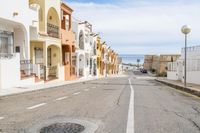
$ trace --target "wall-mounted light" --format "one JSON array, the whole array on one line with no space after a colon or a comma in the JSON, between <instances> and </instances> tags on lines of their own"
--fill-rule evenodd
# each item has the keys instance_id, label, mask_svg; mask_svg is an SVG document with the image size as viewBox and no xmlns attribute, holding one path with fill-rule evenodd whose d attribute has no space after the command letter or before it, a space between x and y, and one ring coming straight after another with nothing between
<instances>
[{"instance_id":1,"label":"wall-mounted light","mask_svg":"<svg viewBox=\"0 0 200 133\"><path fill-rule=\"evenodd\" d=\"M14 17L19 15L18 12L13 12L13 15Z\"/></svg>"},{"instance_id":2,"label":"wall-mounted light","mask_svg":"<svg viewBox=\"0 0 200 133\"><path fill-rule=\"evenodd\" d=\"M54 52L53 57L56 57L56 53L55 54Z\"/></svg>"}]
</instances>

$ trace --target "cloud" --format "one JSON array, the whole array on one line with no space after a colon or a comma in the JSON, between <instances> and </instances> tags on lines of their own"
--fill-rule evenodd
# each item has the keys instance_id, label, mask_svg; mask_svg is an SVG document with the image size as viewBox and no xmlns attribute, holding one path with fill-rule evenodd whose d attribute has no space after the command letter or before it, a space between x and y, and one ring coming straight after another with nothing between
<instances>
[{"instance_id":1,"label":"cloud","mask_svg":"<svg viewBox=\"0 0 200 133\"><path fill-rule=\"evenodd\" d=\"M200 3L195 2L191 3L179 2L181 1L170 3L164 3L160 2L155 4L154 2L150 3L143 0L137 3L132 2L128 2L128 0L124 0L123 4L118 3L116 4L107 4L85 3L71 2L69 3L74 10L74 17L75 17L81 20L86 20L93 24L94 30L96 33L100 32L103 39L120 53L149 53L149 47L153 48L152 49L152 53L164 52L165 53L175 53L180 51L182 46L183 40L183 36L180 31L181 26L185 24L190 24L192 28L192 32L189 39L191 44L189 45L198 45L200 38ZM173 46L176 45L176 47Z\"/></svg>"}]
</instances>

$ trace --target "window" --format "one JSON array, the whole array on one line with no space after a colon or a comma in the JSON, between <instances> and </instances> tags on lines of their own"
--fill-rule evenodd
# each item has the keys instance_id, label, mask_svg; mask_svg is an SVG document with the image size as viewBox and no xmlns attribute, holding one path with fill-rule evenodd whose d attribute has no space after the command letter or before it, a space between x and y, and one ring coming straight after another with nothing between
<instances>
[{"instance_id":1,"label":"window","mask_svg":"<svg viewBox=\"0 0 200 133\"><path fill-rule=\"evenodd\" d=\"M16 46L15 48L15 52L18 53L20 53L20 46Z\"/></svg>"},{"instance_id":2,"label":"window","mask_svg":"<svg viewBox=\"0 0 200 133\"><path fill-rule=\"evenodd\" d=\"M13 33L11 32L5 31L1 31L0 29L0 53L13 53L13 44L14 46L13 37Z\"/></svg>"},{"instance_id":3,"label":"window","mask_svg":"<svg viewBox=\"0 0 200 133\"><path fill-rule=\"evenodd\" d=\"M69 31L70 27L69 15L64 16L66 17L66 23L65 21L66 25L66 30Z\"/></svg>"}]
</instances>

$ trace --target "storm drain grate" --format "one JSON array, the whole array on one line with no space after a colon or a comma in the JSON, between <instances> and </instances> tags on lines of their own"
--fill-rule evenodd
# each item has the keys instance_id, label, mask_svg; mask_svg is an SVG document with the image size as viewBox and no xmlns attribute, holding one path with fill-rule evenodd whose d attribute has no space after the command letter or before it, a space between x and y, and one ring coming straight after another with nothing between
<instances>
[{"instance_id":1,"label":"storm drain grate","mask_svg":"<svg viewBox=\"0 0 200 133\"><path fill-rule=\"evenodd\" d=\"M40 133L80 133L85 130L85 127L79 124L71 123L55 123L57 124L53 124L46 127L43 127L40 131Z\"/></svg>"}]
</instances>

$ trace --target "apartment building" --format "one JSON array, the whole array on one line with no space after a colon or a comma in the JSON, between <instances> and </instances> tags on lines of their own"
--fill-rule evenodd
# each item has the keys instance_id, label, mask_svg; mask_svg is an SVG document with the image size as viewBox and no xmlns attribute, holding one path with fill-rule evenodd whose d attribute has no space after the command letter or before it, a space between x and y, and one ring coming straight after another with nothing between
<instances>
[{"instance_id":1,"label":"apartment building","mask_svg":"<svg viewBox=\"0 0 200 133\"><path fill-rule=\"evenodd\" d=\"M38 76L43 75L46 80L56 79L64 80L62 60L62 55L61 34L61 14L60 16L61 10L61 1L59 0L54 1L50 0L29 0L29 4L32 8L37 7L39 7L39 14L38 19L39 17L38 23L31 29L32 35L30 39L31 43L30 44L30 58L33 65L33 72L37 74L35 75Z\"/></svg>"},{"instance_id":2,"label":"apartment building","mask_svg":"<svg viewBox=\"0 0 200 133\"><path fill-rule=\"evenodd\" d=\"M61 6L61 30L62 48L62 63L64 66L64 70L65 80L71 80L76 78L77 71L76 70L76 57L75 53L76 49L75 44L76 46L75 34L72 29L72 14L73 10L68 6L64 3L62 3Z\"/></svg>"},{"instance_id":3,"label":"apartment building","mask_svg":"<svg viewBox=\"0 0 200 133\"><path fill-rule=\"evenodd\" d=\"M54 80L62 81L67 80L74 80L81 77L104 76L108 71L112 74L117 72L117 54L112 51L108 58L108 49L104 42L103 44L98 34L94 33L91 24L86 21L83 22L78 20L72 19L73 10L67 5L60 0L22 0L18 1L8 0L5 3L0 5L1 10L0 15L0 88L20 87L30 85L43 84L49 81ZM8 70L13 75L11 76L7 75Z\"/></svg>"},{"instance_id":4,"label":"apartment building","mask_svg":"<svg viewBox=\"0 0 200 133\"><path fill-rule=\"evenodd\" d=\"M94 33L91 33L90 38L90 75L95 76L97 76L97 40L98 34Z\"/></svg>"},{"instance_id":5,"label":"apartment building","mask_svg":"<svg viewBox=\"0 0 200 133\"><path fill-rule=\"evenodd\" d=\"M78 20L74 20L73 25L73 31L75 32L76 38L76 48L77 66L77 76L80 77L88 77L90 74L90 57L91 53L90 44L90 36L92 32L92 25L86 21L82 22Z\"/></svg>"},{"instance_id":6,"label":"apartment building","mask_svg":"<svg viewBox=\"0 0 200 133\"><path fill-rule=\"evenodd\" d=\"M30 65L30 39L32 36L32 30L36 25L38 21L38 14L39 8L38 6L30 7L29 5L29 1L24 0L16 1L10 0L8 0L3 2L5 3L0 5L1 10L0 15L0 88L8 88L14 86L22 85L26 84L33 83L34 79L27 80L22 78L22 72L24 76L31 75L31 73L29 70L31 66ZM13 76L8 76L8 70L11 75Z\"/></svg>"}]
</instances>

